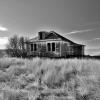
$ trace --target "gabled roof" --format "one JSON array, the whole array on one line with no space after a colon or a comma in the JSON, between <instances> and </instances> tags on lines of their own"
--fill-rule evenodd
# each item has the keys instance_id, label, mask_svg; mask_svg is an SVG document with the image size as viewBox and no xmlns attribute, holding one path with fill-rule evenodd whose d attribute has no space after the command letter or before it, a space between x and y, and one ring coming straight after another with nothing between
<instances>
[{"instance_id":1,"label":"gabled roof","mask_svg":"<svg viewBox=\"0 0 100 100\"><path fill-rule=\"evenodd\" d=\"M47 40L50 40L51 39L51 40L54 40L55 39L55 40L59 40L59 39L64 41L66 41L71 43L75 45L82 45L83 47L84 45L81 44L78 44L62 36L63 36L55 32L55 31L46 32L49 33L48 35L45 37L45 39L42 40L39 40L38 36L35 37L35 38L30 39L30 42L33 42L33 41L45 41L45 40L47 41ZM52 36L52 37L51 36ZM51 37L51 38L50 38Z\"/></svg>"},{"instance_id":2,"label":"gabled roof","mask_svg":"<svg viewBox=\"0 0 100 100\"><path fill-rule=\"evenodd\" d=\"M66 41L70 42L77 45L82 45L82 44L78 44L66 38L59 34L54 31L50 31L50 33L54 33L55 34L63 40ZM83 45L83 46L84 46L85 45Z\"/></svg>"},{"instance_id":3,"label":"gabled roof","mask_svg":"<svg viewBox=\"0 0 100 100\"><path fill-rule=\"evenodd\" d=\"M58 37L65 41L67 41L73 43L74 43L74 42L62 36L54 31L50 31L50 33L52 33L56 35Z\"/></svg>"}]
</instances>

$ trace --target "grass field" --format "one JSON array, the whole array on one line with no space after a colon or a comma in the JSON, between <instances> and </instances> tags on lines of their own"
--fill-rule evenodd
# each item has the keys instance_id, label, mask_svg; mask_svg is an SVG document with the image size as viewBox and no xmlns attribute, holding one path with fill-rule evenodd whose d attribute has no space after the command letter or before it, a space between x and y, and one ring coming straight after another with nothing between
<instances>
[{"instance_id":1,"label":"grass field","mask_svg":"<svg viewBox=\"0 0 100 100\"><path fill-rule=\"evenodd\" d=\"M46 59L34 58L30 60L26 59L10 58L4 58L0 59L0 100L100 100L100 62L99 60L89 59Z\"/></svg>"}]
</instances>

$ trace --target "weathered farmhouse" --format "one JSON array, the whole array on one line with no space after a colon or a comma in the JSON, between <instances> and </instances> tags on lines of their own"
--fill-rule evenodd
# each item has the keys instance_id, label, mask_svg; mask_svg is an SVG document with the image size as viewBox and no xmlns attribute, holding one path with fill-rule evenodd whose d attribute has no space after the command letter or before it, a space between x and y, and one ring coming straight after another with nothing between
<instances>
[{"instance_id":1,"label":"weathered farmhouse","mask_svg":"<svg viewBox=\"0 0 100 100\"><path fill-rule=\"evenodd\" d=\"M79 56L83 56L84 54L84 45L79 44L75 43L68 39L64 37L53 31L48 32L44 31L40 31L38 34L38 36L32 39L31 38L27 44L28 50L27 54L28 56L32 56L47 57L64 57Z\"/></svg>"}]
</instances>

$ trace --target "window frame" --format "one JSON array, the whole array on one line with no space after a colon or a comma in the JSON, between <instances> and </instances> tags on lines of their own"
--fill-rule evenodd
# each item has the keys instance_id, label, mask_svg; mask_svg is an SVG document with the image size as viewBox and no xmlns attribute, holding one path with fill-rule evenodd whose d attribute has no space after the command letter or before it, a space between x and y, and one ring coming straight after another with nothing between
<instances>
[{"instance_id":1,"label":"window frame","mask_svg":"<svg viewBox=\"0 0 100 100\"><path fill-rule=\"evenodd\" d=\"M31 43L30 46L30 50L33 51L34 51L33 43Z\"/></svg>"},{"instance_id":2,"label":"window frame","mask_svg":"<svg viewBox=\"0 0 100 100\"><path fill-rule=\"evenodd\" d=\"M33 46L33 51L37 51L37 43L34 43Z\"/></svg>"},{"instance_id":3,"label":"window frame","mask_svg":"<svg viewBox=\"0 0 100 100\"><path fill-rule=\"evenodd\" d=\"M52 42L52 51L56 51L56 43L54 42Z\"/></svg>"},{"instance_id":4,"label":"window frame","mask_svg":"<svg viewBox=\"0 0 100 100\"><path fill-rule=\"evenodd\" d=\"M47 43L47 51L51 51L52 50L51 45L51 43ZM48 47L49 44L50 47Z\"/></svg>"},{"instance_id":5,"label":"window frame","mask_svg":"<svg viewBox=\"0 0 100 100\"><path fill-rule=\"evenodd\" d=\"M50 42L47 43L47 51L49 52L52 51L50 52L55 52L56 50L56 42ZM53 43L55 44L54 47L54 51L53 48L52 43L53 45ZM49 48L48 45L49 43L50 45L50 51L48 48Z\"/></svg>"}]
</instances>

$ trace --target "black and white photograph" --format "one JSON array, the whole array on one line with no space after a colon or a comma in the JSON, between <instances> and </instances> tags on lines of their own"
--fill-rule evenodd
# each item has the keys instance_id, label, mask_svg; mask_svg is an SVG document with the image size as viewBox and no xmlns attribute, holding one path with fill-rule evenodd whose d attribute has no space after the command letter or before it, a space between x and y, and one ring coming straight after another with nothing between
<instances>
[{"instance_id":1,"label":"black and white photograph","mask_svg":"<svg viewBox=\"0 0 100 100\"><path fill-rule=\"evenodd\" d=\"M100 0L0 0L0 100L100 100Z\"/></svg>"}]
</instances>

